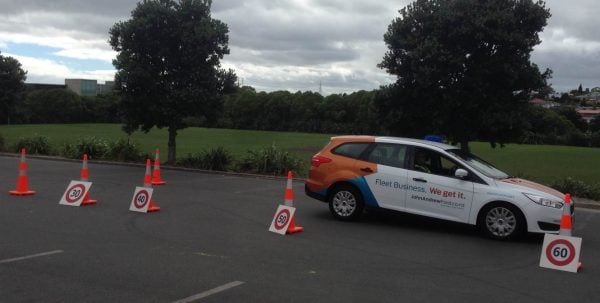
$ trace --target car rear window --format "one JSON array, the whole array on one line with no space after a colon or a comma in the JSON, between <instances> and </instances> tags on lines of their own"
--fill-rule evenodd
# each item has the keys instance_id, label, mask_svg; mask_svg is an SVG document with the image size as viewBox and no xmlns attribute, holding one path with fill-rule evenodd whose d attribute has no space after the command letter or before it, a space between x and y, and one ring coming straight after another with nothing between
<instances>
[{"instance_id":1,"label":"car rear window","mask_svg":"<svg viewBox=\"0 0 600 303\"><path fill-rule=\"evenodd\" d=\"M378 143L370 152L366 157L366 161L383 165L395 167L400 168L404 168L405 164L405 158L407 147L404 145L396 144Z\"/></svg>"},{"instance_id":2,"label":"car rear window","mask_svg":"<svg viewBox=\"0 0 600 303\"><path fill-rule=\"evenodd\" d=\"M333 149L332 152L334 154L348 157L358 159L364 150L368 147L370 143L361 143L355 142L353 143L345 143Z\"/></svg>"}]
</instances>

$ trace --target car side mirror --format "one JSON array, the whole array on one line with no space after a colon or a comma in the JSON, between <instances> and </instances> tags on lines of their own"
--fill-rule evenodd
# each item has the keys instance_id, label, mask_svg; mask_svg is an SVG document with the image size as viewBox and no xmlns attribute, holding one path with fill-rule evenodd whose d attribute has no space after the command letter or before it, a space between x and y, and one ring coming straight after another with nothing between
<instances>
[{"instance_id":1,"label":"car side mirror","mask_svg":"<svg viewBox=\"0 0 600 303\"><path fill-rule=\"evenodd\" d=\"M462 169L457 169L455 172L454 176L461 179L465 179L468 175L468 172L466 170Z\"/></svg>"}]
</instances>

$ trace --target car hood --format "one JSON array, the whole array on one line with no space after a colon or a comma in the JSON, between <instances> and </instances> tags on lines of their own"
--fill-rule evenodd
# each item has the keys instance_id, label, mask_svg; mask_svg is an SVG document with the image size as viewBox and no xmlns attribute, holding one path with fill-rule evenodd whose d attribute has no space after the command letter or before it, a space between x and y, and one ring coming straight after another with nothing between
<instances>
[{"instance_id":1,"label":"car hood","mask_svg":"<svg viewBox=\"0 0 600 303\"><path fill-rule=\"evenodd\" d=\"M544 185L531 181L525 179L515 178L508 178L504 179L499 179L498 181L519 186L522 187L539 191L553 196L563 201L565 195L562 193L554 189Z\"/></svg>"}]
</instances>

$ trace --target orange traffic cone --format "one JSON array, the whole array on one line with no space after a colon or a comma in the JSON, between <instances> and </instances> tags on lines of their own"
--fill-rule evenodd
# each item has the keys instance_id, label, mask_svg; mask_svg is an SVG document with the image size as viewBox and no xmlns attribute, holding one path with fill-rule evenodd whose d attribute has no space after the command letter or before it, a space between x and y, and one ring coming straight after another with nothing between
<instances>
[{"instance_id":1,"label":"orange traffic cone","mask_svg":"<svg viewBox=\"0 0 600 303\"><path fill-rule=\"evenodd\" d=\"M89 179L88 160L88 155L84 154L83 158L83 162L80 177L81 182L82 181L86 181L86 183ZM83 201L82 201L81 205L92 205L97 203L97 200L93 199L90 198L90 194L88 190L85 196Z\"/></svg>"},{"instance_id":2,"label":"orange traffic cone","mask_svg":"<svg viewBox=\"0 0 600 303\"><path fill-rule=\"evenodd\" d=\"M15 190L9 191L10 196L11 195L23 196L28 195L33 195L37 192L28 189L28 178L26 172L27 167L26 158L26 150L23 148L21 151L21 156L19 168L19 173L17 181L17 187Z\"/></svg>"},{"instance_id":3,"label":"orange traffic cone","mask_svg":"<svg viewBox=\"0 0 600 303\"><path fill-rule=\"evenodd\" d=\"M160 165L159 149L157 147L156 151L154 164L154 168L152 174L152 185L164 185L167 183L163 180L161 180Z\"/></svg>"},{"instance_id":4,"label":"orange traffic cone","mask_svg":"<svg viewBox=\"0 0 600 303\"><path fill-rule=\"evenodd\" d=\"M147 159L146 166L146 172L144 178L144 184L143 186L148 188L152 188L151 164L151 160ZM150 204L148 208L147 212L151 212L160 211L160 207L159 207L154 204L154 200L153 197L150 201Z\"/></svg>"},{"instance_id":5,"label":"orange traffic cone","mask_svg":"<svg viewBox=\"0 0 600 303\"><path fill-rule=\"evenodd\" d=\"M572 236L572 222L570 202L571 202L571 198L569 193L568 192L565 196L565 203L563 207L563 213L561 217L561 219L559 235L568 236Z\"/></svg>"},{"instance_id":6,"label":"orange traffic cone","mask_svg":"<svg viewBox=\"0 0 600 303\"><path fill-rule=\"evenodd\" d=\"M292 180L293 176L291 171L288 171L287 184L285 191L284 200L285 207L286 206L293 207L294 194L292 184ZM291 234L299 232L301 232L305 229L301 226L297 226L295 220L295 215L291 220L290 224L286 232L287 234Z\"/></svg>"},{"instance_id":7,"label":"orange traffic cone","mask_svg":"<svg viewBox=\"0 0 600 303\"><path fill-rule=\"evenodd\" d=\"M559 235L564 236L572 236L572 227L571 204L571 196L568 192L565 196L565 203L563 207L563 213L561 217L561 219ZM582 263L578 262L577 268L578 270L582 268Z\"/></svg>"}]
</instances>

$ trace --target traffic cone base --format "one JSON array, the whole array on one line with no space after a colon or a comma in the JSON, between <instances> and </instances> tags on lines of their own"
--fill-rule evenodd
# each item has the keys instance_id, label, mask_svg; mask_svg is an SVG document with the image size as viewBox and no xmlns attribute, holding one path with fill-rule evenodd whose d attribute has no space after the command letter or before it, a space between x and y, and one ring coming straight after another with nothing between
<instances>
[{"instance_id":1,"label":"traffic cone base","mask_svg":"<svg viewBox=\"0 0 600 303\"><path fill-rule=\"evenodd\" d=\"M89 192L87 192L85 197L81 204L82 205L92 205L97 203L97 200L93 199L90 199L90 197Z\"/></svg>"},{"instance_id":2,"label":"traffic cone base","mask_svg":"<svg viewBox=\"0 0 600 303\"><path fill-rule=\"evenodd\" d=\"M160 180L156 181L158 180L152 180L151 184L154 185L165 185L166 183L166 181Z\"/></svg>"},{"instance_id":3,"label":"traffic cone base","mask_svg":"<svg viewBox=\"0 0 600 303\"><path fill-rule=\"evenodd\" d=\"M13 191L9 191L10 196L11 195L20 196L35 195L36 193L35 191L29 190L24 191L12 190Z\"/></svg>"},{"instance_id":4,"label":"traffic cone base","mask_svg":"<svg viewBox=\"0 0 600 303\"><path fill-rule=\"evenodd\" d=\"M305 229L304 228L295 224L295 218L293 217L291 222L290 223L286 232L287 234L291 234L301 232Z\"/></svg>"},{"instance_id":5,"label":"traffic cone base","mask_svg":"<svg viewBox=\"0 0 600 303\"><path fill-rule=\"evenodd\" d=\"M83 205L93 205L97 203L97 200L95 200L89 199L91 200L84 201L80 204Z\"/></svg>"},{"instance_id":6,"label":"traffic cone base","mask_svg":"<svg viewBox=\"0 0 600 303\"><path fill-rule=\"evenodd\" d=\"M154 201L153 198L150 202L150 204L148 208L147 212L153 212L160 211L160 207L159 207L154 204Z\"/></svg>"}]
</instances>

